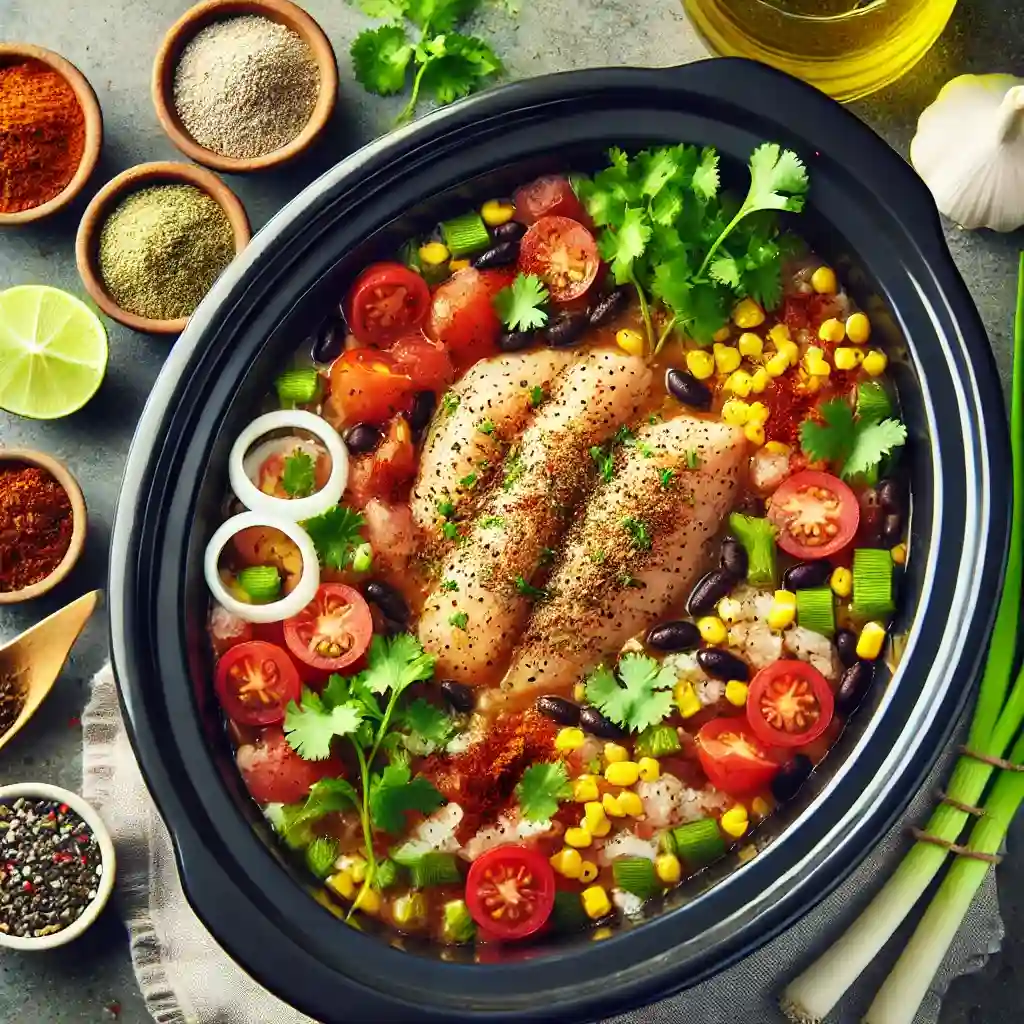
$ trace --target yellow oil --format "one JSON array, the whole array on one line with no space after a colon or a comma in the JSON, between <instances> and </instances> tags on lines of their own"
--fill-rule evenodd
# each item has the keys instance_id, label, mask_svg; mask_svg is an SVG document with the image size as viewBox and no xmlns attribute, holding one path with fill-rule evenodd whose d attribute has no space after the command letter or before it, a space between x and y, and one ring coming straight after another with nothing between
<instances>
[{"instance_id":1,"label":"yellow oil","mask_svg":"<svg viewBox=\"0 0 1024 1024\"><path fill-rule=\"evenodd\" d=\"M719 55L748 57L773 66L802 79L843 102L861 98L893 82L909 71L934 44L952 15L957 0L732 0L682 0L686 13L709 47Z\"/></svg>"}]
</instances>

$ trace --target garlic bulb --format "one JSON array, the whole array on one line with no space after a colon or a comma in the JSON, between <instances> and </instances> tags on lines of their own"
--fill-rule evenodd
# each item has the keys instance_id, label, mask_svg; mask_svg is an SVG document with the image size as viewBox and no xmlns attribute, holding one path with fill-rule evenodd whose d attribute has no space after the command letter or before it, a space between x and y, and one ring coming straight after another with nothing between
<instances>
[{"instance_id":1,"label":"garlic bulb","mask_svg":"<svg viewBox=\"0 0 1024 1024\"><path fill-rule=\"evenodd\" d=\"M1024 79L1005 74L961 75L943 87L933 104L922 113L910 153L912 164L929 187L941 212L958 224L970 229L984 227L1003 232L1012 231L1024 224Z\"/></svg>"}]
</instances>

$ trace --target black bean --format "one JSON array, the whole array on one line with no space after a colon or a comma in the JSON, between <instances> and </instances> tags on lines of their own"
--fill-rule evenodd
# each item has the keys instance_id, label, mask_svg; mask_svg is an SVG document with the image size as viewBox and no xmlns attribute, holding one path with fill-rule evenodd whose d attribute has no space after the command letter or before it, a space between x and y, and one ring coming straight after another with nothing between
<instances>
[{"instance_id":1,"label":"black bean","mask_svg":"<svg viewBox=\"0 0 1024 1024\"><path fill-rule=\"evenodd\" d=\"M405 623L397 621L388 617L382 613L381 616L381 624L379 632L389 638L393 638L405 632L406 628Z\"/></svg>"},{"instance_id":2,"label":"black bean","mask_svg":"<svg viewBox=\"0 0 1024 1024\"><path fill-rule=\"evenodd\" d=\"M678 652L692 650L698 647L702 641L699 630L695 624L684 620L676 620L667 622L654 626L648 633L645 641L648 647L656 650L668 652Z\"/></svg>"},{"instance_id":3,"label":"black bean","mask_svg":"<svg viewBox=\"0 0 1024 1024\"><path fill-rule=\"evenodd\" d=\"M706 574L694 587L687 602L687 612L692 616L697 617L713 614L718 601L729 594L737 582L736 578L730 573L722 569L717 569Z\"/></svg>"},{"instance_id":4,"label":"black bean","mask_svg":"<svg viewBox=\"0 0 1024 1024\"><path fill-rule=\"evenodd\" d=\"M884 518L882 522L881 535L881 543L883 547L891 548L898 544L901 538L903 524L901 515L897 513L888 513Z\"/></svg>"},{"instance_id":5,"label":"black bean","mask_svg":"<svg viewBox=\"0 0 1024 1024\"><path fill-rule=\"evenodd\" d=\"M783 588L792 592L797 590L821 587L827 583L831 575L832 568L830 563L825 559L799 563L788 569L783 576Z\"/></svg>"},{"instance_id":6,"label":"black bean","mask_svg":"<svg viewBox=\"0 0 1024 1024\"><path fill-rule=\"evenodd\" d=\"M858 660L844 671L835 695L835 706L837 711L844 715L850 715L860 704L866 695L874 678L874 663Z\"/></svg>"},{"instance_id":7,"label":"black bean","mask_svg":"<svg viewBox=\"0 0 1024 1024\"><path fill-rule=\"evenodd\" d=\"M846 629L841 629L835 634L834 642L840 659L843 664L848 667L856 663L857 659L856 649L857 645L857 636L853 631Z\"/></svg>"},{"instance_id":8,"label":"black bean","mask_svg":"<svg viewBox=\"0 0 1024 1024\"><path fill-rule=\"evenodd\" d=\"M424 390L416 393L414 397L411 411L409 415L409 422L413 432L417 434L424 430L429 423L436 407L436 396L434 392L429 390Z\"/></svg>"},{"instance_id":9,"label":"black bean","mask_svg":"<svg viewBox=\"0 0 1024 1024\"><path fill-rule=\"evenodd\" d=\"M737 680L745 682L749 679L750 671L749 666L735 654L720 648L705 648L698 651L696 657L698 663L705 673L711 677L726 681Z\"/></svg>"},{"instance_id":10,"label":"black bean","mask_svg":"<svg viewBox=\"0 0 1024 1024\"><path fill-rule=\"evenodd\" d=\"M404 598L395 587L381 580L370 580L365 583L363 588L366 598L376 604L387 617L397 622L407 624L409 617L409 608Z\"/></svg>"},{"instance_id":11,"label":"black bean","mask_svg":"<svg viewBox=\"0 0 1024 1024\"><path fill-rule=\"evenodd\" d=\"M621 738L626 735L626 731L608 719L593 706L588 706L581 709L579 717L579 725L587 732L600 738L613 740Z\"/></svg>"},{"instance_id":12,"label":"black bean","mask_svg":"<svg viewBox=\"0 0 1024 1024\"><path fill-rule=\"evenodd\" d=\"M578 705L562 697L551 695L546 695L538 698L536 702L536 709L554 721L566 726L576 726L580 720L580 709Z\"/></svg>"},{"instance_id":13,"label":"black bean","mask_svg":"<svg viewBox=\"0 0 1024 1024\"><path fill-rule=\"evenodd\" d=\"M627 307L629 300L629 292L625 289L618 289L598 299L588 310L588 318L591 326L601 326L609 322Z\"/></svg>"},{"instance_id":14,"label":"black bean","mask_svg":"<svg viewBox=\"0 0 1024 1024\"><path fill-rule=\"evenodd\" d=\"M814 766L810 759L804 755L797 754L779 770L772 780L770 786L774 798L780 803L784 803L792 799L810 776Z\"/></svg>"},{"instance_id":15,"label":"black bean","mask_svg":"<svg viewBox=\"0 0 1024 1024\"><path fill-rule=\"evenodd\" d=\"M501 351L506 352L514 352L522 350L529 347L534 344L536 339L534 331L510 331L502 333L498 340L498 346Z\"/></svg>"},{"instance_id":16,"label":"black bean","mask_svg":"<svg viewBox=\"0 0 1024 1024\"><path fill-rule=\"evenodd\" d=\"M738 580L747 578L749 560L747 551L739 541L731 537L727 537L723 542L720 557L720 563L722 568Z\"/></svg>"},{"instance_id":17,"label":"black bean","mask_svg":"<svg viewBox=\"0 0 1024 1024\"><path fill-rule=\"evenodd\" d=\"M907 489L904 482L895 478L889 478L884 480L878 485L877 492L879 503L887 512L901 514L905 513Z\"/></svg>"},{"instance_id":18,"label":"black bean","mask_svg":"<svg viewBox=\"0 0 1024 1024\"><path fill-rule=\"evenodd\" d=\"M492 229L492 236L497 241L516 241L521 239L526 233L526 226L516 221L509 221Z\"/></svg>"},{"instance_id":19,"label":"black bean","mask_svg":"<svg viewBox=\"0 0 1024 1024\"><path fill-rule=\"evenodd\" d=\"M710 408L713 396L711 389L691 374L677 369L670 369L666 374L666 388L681 403L690 407L703 410Z\"/></svg>"},{"instance_id":20,"label":"black bean","mask_svg":"<svg viewBox=\"0 0 1024 1024\"><path fill-rule=\"evenodd\" d=\"M565 312L546 327L543 333L546 342L550 347L559 348L573 347L580 339L588 324L587 314Z\"/></svg>"},{"instance_id":21,"label":"black bean","mask_svg":"<svg viewBox=\"0 0 1024 1024\"><path fill-rule=\"evenodd\" d=\"M474 710L476 702L475 692L470 687L452 680L443 680L439 685L451 707L459 713L469 713Z\"/></svg>"},{"instance_id":22,"label":"black bean","mask_svg":"<svg viewBox=\"0 0 1024 1024\"><path fill-rule=\"evenodd\" d=\"M520 245L518 240L507 240L499 242L473 259L472 265L479 269L489 269L510 266L518 261Z\"/></svg>"},{"instance_id":23,"label":"black bean","mask_svg":"<svg viewBox=\"0 0 1024 1024\"><path fill-rule=\"evenodd\" d=\"M383 438L381 431L373 425L365 423L360 423L348 429L343 436L350 453L357 455L372 452L379 446Z\"/></svg>"},{"instance_id":24,"label":"black bean","mask_svg":"<svg viewBox=\"0 0 1024 1024\"><path fill-rule=\"evenodd\" d=\"M343 350L346 330L344 324L336 319L332 318L325 321L317 331L313 340L312 357L315 362L323 364L329 364L339 357Z\"/></svg>"}]
</instances>

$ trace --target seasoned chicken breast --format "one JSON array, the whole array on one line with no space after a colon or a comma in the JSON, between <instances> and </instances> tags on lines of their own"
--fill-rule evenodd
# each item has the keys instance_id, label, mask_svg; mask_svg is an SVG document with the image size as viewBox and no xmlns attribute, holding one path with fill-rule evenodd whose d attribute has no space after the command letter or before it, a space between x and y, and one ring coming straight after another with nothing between
<instances>
[{"instance_id":1,"label":"seasoned chicken breast","mask_svg":"<svg viewBox=\"0 0 1024 1024\"><path fill-rule=\"evenodd\" d=\"M551 560L568 520L594 478L594 466L588 449L605 441L634 416L649 389L651 373L642 359L604 348L579 357L555 381L551 399L540 407L518 444L505 461L503 479L493 487L466 536L451 551L434 591L428 596L420 619L419 636L426 650L438 655L437 675L471 685L491 684L507 662L537 596L534 584Z\"/></svg>"}]
</instances>

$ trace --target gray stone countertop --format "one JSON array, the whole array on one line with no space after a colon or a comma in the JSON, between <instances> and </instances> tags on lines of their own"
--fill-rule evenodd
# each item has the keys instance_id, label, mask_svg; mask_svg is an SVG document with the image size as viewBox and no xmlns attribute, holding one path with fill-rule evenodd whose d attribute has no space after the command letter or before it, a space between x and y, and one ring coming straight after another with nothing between
<instances>
[{"instance_id":1,"label":"gray stone countertop","mask_svg":"<svg viewBox=\"0 0 1024 1024\"><path fill-rule=\"evenodd\" d=\"M73 255L74 233L85 202L107 179L136 162L180 158L160 130L148 95L151 62L164 31L190 4L187 0L0 0L0 41L30 41L58 51L74 62L90 79L104 108L106 137L100 164L85 197L62 215L35 227L0 234L0 288L26 282L44 282L82 294ZM0 414L0 445L39 447L66 461L83 486L90 512L90 535L84 557L70 579L49 596L30 605L0 611L0 641L8 639L78 594L105 584L111 523L123 467L135 423L171 343L108 324L111 353L108 375L98 396L79 414L55 423L34 423ZM678 0L579 0L570 6L555 0L525 0L521 16L511 21L494 0L478 26L505 58L513 78L601 64L670 65L701 55ZM50 954L0 957L0 1024L82 1024L117 1019L135 1024L148 1020L132 976L125 930L110 911L84 942ZM961 72L1024 72L1024 7L1013 0L963 0L937 48L902 82L853 109L905 156L919 113L946 80ZM339 55L342 98L327 140L304 161L285 170L229 181L245 204L255 229L323 170L361 144L386 131L402 102L369 97L353 82L347 52L353 37L370 22L342 0L304 0L304 6L320 21ZM57 687L33 722L0 756L0 781L40 780L80 789L81 736L78 719L86 700L89 679L106 658L106 621L100 612L77 645ZM1019 859L1024 826L1019 820L1009 846L1019 855L1000 868L1000 888L1008 932L1003 949L981 973L955 983L943 1009L942 1024L1019 1024L1024 964L1024 870ZM1006 383L1009 375L1011 318L1020 235L970 234L948 227L948 243L981 311Z\"/></svg>"}]
</instances>

